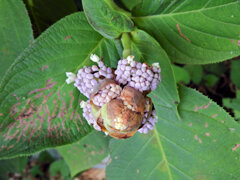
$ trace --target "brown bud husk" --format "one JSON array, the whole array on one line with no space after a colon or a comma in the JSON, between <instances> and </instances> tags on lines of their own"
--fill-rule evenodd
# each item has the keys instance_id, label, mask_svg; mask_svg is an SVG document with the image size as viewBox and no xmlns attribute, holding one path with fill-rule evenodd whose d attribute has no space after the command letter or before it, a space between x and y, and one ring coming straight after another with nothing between
<instances>
[{"instance_id":1,"label":"brown bud husk","mask_svg":"<svg viewBox=\"0 0 240 180\"><path fill-rule=\"evenodd\" d=\"M111 100L110 102L104 105L101 109L101 118L98 118L98 125L111 136L115 138L123 139L128 138L135 134L135 133L139 128L142 124L144 110L145 104L145 99L143 95L138 91L133 88L129 87L125 87L122 94L121 94L120 98Z\"/></svg>"},{"instance_id":2,"label":"brown bud husk","mask_svg":"<svg viewBox=\"0 0 240 180\"><path fill-rule=\"evenodd\" d=\"M142 114L144 114L145 100L145 99L141 92L129 86L126 86L121 93L121 96L120 97L129 105L133 107L134 111L139 112Z\"/></svg>"}]
</instances>

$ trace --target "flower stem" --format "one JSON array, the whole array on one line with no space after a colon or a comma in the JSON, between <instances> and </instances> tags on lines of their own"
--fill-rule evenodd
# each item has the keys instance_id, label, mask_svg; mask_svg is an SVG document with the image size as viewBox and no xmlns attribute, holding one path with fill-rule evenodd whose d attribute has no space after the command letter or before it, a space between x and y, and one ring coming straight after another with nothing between
<instances>
[{"instance_id":1,"label":"flower stem","mask_svg":"<svg viewBox=\"0 0 240 180\"><path fill-rule=\"evenodd\" d=\"M122 53L123 57L124 58L125 58L130 55L132 54L131 51L131 39L128 33L123 33L121 39L121 40L123 47L123 55Z\"/></svg>"}]
</instances>

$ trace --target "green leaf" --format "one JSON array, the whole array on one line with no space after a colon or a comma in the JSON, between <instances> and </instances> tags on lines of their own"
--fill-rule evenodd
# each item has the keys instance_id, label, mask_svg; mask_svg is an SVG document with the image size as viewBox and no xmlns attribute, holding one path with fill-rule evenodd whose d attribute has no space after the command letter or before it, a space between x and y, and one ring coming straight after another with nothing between
<instances>
[{"instance_id":1,"label":"green leaf","mask_svg":"<svg viewBox=\"0 0 240 180\"><path fill-rule=\"evenodd\" d=\"M190 75L192 81L196 84L200 83L202 79L203 74L203 70L202 66L198 65L186 65L185 64L184 69L187 70Z\"/></svg>"},{"instance_id":2,"label":"green leaf","mask_svg":"<svg viewBox=\"0 0 240 180\"><path fill-rule=\"evenodd\" d=\"M35 165L30 169L30 173L32 177L40 176L40 178L43 178L44 174L45 173L41 170L39 165Z\"/></svg>"},{"instance_id":3,"label":"green leaf","mask_svg":"<svg viewBox=\"0 0 240 180\"><path fill-rule=\"evenodd\" d=\"M1 160L0 163L0 179L2 180L6 180L4 179L8 180L9 179L8 174L11 173L22 173L23 171L26 167L28 159L27 157L21 157L17 158L9 160Z\"/></svg>"},{"instance_id":4,"label":"green leaf","mask_svg":"<svg viewBox=\"0 0 240 180\"><path fill-rule=\"evenodd\" d=\"M67 165L64 160L58 160L56 161L55 161L51 164L49 169L50 173L51 176L55 176L59 174L61 174L61 177L69 177L70 175L69 167Z\"/></svg>"},{"instance_id":5,"label":"green leaf","mask_svg":"<svg viewBox=\"0 0 240 180\"><path fill-rule=\"evenodd\" d=\"M21 0L15 1L17 0L0 0L0 65L1 63L0 72L0 81L7 70L13 62L16 57L28 46L33 39L33 35L30 20L28 16L27 12L23 3Z\"/></svg>"},{"instance_id":6,"label":"green leaf","mask_svg":"<svg viewBox=\"0 0 240 180\"><path fill-rule=\"evenodd\" d=\"M224 63L215 63L217 64L212 64L204 65L202 66L205 72L213 74L219 77L223 75L221 74L224 74L228 69L227 65Z\"/></svg>"},{"instance_id":7,"label":"green leaf","mask_svg":"<svg viewBox=\"0 0 240 180\"><path fill-rule=\"evenodd\" d=\"M139 2L132 11L132 14L135 16L145 16L153 14L159 13L163 10L170 6L170 3L174 3L173 1L169 0L145 0L140 3Z\"/></svg>"},{"instance_id":8,"label":"green leaf","mask_svg":"<svg viewBox=\"0 0 240 180\"><path fill-rule=\"evenodd\" d=\"M215 85L219 79L218 77L212 74L207 74L209 75L204 75L203 78L205 81L205 85L211 87Z\"/></svg>"},{"instance_id":9,"label":"green leaf","mask_svg":"<svg viewBox=\"0 0 240 180\"><path fill-rule=\"evenodd\" d=\"M92 132L85 137L76 143L74 144L58 147L57 149L64 159L68 165L70 169L71 173L72 178L73 177L82 171L90 168L99 163L109 154L108 150L109 138L105 137L103 137L102 133L95 131Z\"/></svg>"},{"instance_id":10,"label":"green leaf","mask_svg":"<svg viewBox=\"0 0 240 180\"><path fill-rule=\"evenodd\" d=\"M240 98L230 99L232 98L223 98L223 105L228 108L232 109L235 117L236 119L240 118Z\"/></svg>"},{"instance_id":11,"label":"green leaf","mask_svg":"<svg viewBox=\"0 0 240 180\"><path fill-rule=\"evenodd\" d=\"M218 1L200 0L202 1L188 0L173 1L165 4L163 9L159 3L158 7L155 3L160 1L153 1L147 0L146 2L142 0L142 5L140 4L137 6L144 6L145 3L152 7L157 12L153 12L150 8L150 12L147 11L148 8L144 8L143 12L138 11L137 17L132 18L138 27L146 31L157 39L158 41L166 51L172 61L180 63L193 64L205 64L222 61L240 55L240 48L239 44L240 20L239 22L240 14L240 2L237 0L224 0ZM165 5L169 5L166 8Z\"/></svg>"},{"instance_id":12,"label":"green leaf","mask_svg":"<svg viewBox=\"0 0 240 180\"><path fill-rule=\"evenodd\" d=\"M187 72L184 68L174 65L172 65L173 70L177 84L179 82L184 82L186 84L190 83L190 76L188 72L188 70Z\"/></svg>"},{"instance_id":13,"label":"green leaf","mask_svg":"<svg viewBox=\"0 0 240 180\"><path fill-rule=\"evenodd\" d=\"M122 4L129 10L132 10L135 6L141 2L141 0L121 0Z\"/></svg>"},{"instance_id":14,"label":"green leaf","mask_svg":"<svg viewBox=\"0 0 240 180\"><path fill-rule=\"evenodd\" d=\"M166 180L181 179L205 179L209 180L230 179L238 179L240 173L239 168L240 163L239 159L240 151L239 145L240 141L240 128L233 118L214 102L198 92L192 89L181 86L179 88L180 100L179 111L181 118L179 121L173 121L170 115L169 117L167 110L163 115L159 110L163 108L157 104L162 100L159 96L153 99L159 118L155 128L152 133L146 135L138 134L127 140L111 140L110 145L112 162L107 168L107 179L111 180L116 179L154 179L162 179ZM154 95L158 96L159 92L155 91Z\"/></svg>"},{"instance_id":15,"label":"green leaf","mask_svg":"<svg viewBox=\"0 0 240 180\"><path fill-rule=\"evenodd\" d=\"M72 72L76 73L81 67L93 64L88 57L93 53L104 57L104 62L109 65L115 66L119 57L113 41L104 38L92 29L83 13L76 13L61 20L41 35L17 60L10 70L0 86L0 158L7 158L19 155L28 155L44 149L70 143L77 141L92 131L92 129L85 120L81 119L82 111L79 104L82 97L77 89L72 84L68 85L65 83L66 77L65 72Z\"/></svg>"},{"instance_id":16,"label":"green leaf","mask_svg":"<svg viewBox=\"0 0 240 180\"><path fill-rule=\"evenodd\" d=\"M231 64L232 62L231 67L231 78L232 82L236 85L236 87L240 88L240 77L239 79L240 75L240 70L239 72L240 68L240 60L236 60L238 61L232 61Z\"/></svg>"},{"instance_id":17,"label":"green leaf","mask_svg":"<svg viewBox=\"0 0 240 180\"><path fill-rule=\"evenodd\" d=\"M38 34L40 34L51 25L60 19L72 13L77 11L77 8L74 0L28 0L24 0L25 3L32 18L33 22L33 23L36 27Z\"/></svg>"},{"instance_id":18,"label":"green leaf","mask_svg":"<svg viewBox=\"0 0 240 180\"><path fill-rule=\"evenodd\" d=\"M111 39L119 37L122 33L127 32L129 32L133 30L134 25L131 19L119 8L114 4L112 0L97 0L99 1L93 0L82 0L84 11L88 19L90 24L92 25L94 29L104 36Z\"/></svg>"},{"instance_id":19,"label":"green leaf","mask_svg":"<svg viewBox=\"0 0 240 180\"><path fill-rule=\"evenodd\" d=\"M165 52L157 42L157 41L148 34L145 32L141 30L136 30L132 32L131 33L131 46L132 52L135 57L135 60L145 62L150 65L157 62L159 63L161 70L162 81L159 85L158 88L154 91L159 92L159 97L161 97L161 101L157 102L160 104L165 108L167 109L171 109L173 115L170 116L177 118L177 103L179 102L179 98L175 81L172 68L167 55Z\"/></svg>"}]
</instances>

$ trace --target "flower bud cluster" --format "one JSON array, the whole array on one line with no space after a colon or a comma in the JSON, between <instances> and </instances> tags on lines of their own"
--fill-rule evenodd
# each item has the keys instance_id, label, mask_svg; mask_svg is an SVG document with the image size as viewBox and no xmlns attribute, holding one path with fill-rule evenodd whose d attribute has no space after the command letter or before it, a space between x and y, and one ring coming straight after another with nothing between
<instances>
[{"instance_id":1,"label":"flower bud cluster","mask_svg":"<svg viewBox=\"0 0 240 180\"><path fill-rule=\"evenodd\" d=\"M114 83L110 83L108 84L100 89L101 90L98 90L96 94L94 94L92 98L91 98L93 102L96 106L100 106L101 107L105 104L109 102L113 99L117 97L121 94L122 88L118 85Z\"/></svg>"},{"instance_id":2,"label":"flower bud cluster","mask_svg":"<svg viewBox=\"0 0 240 180\"><path fill-rule=\"evenodd\" d=\"M67 84L75 80L74 86L76 86L81 93L89 99L87 102L82 101L80 105L83 109L83 115L89 124L99 131L103 131L113 137L125 139L130 137L137 131L141 133L147 133L154 128L157 119L156 112L150 98L145 95L156 89L161 80L161 76L160 74L161 70L157 62L150 66L145 63L141 63L133 60L133 56L130 56L125 59L120 60L116 70L105 66L98 56L91 54L90 59L98 64L90 67L85 66L77 72L77 76L67 73Z\"/></svg>"},{"instance_id":3,"label":"flower bud cluster","mask_svg":"<svg viewBox=\"0 0 240 180\"><path fill-rule=\"evenodd\" d=\"M149 111L144 113L143 122L142 121L143 126L138 130L138 132L146 134L150 131L148 130L153 130L156 122L157 122L158 116L157 118L156 111L154 110L152 110L150 117L148 117L149 115Z\"/></svg>"},{"instance_id":4,"label":"flower bud cluster","mask_svg":"<svg viewBox=\"0 0 240 180\"><path fill-rule=\"evenodd\" d=\"M161 70L158 64L154 64L151 68L146 63L142 63L135 61L129 57L127 59L119 60L117 68L115 72L116 77L116 81L120 84L124 85L128 85L140 91L140 92L147 91L152 91L156 89L161 80L161 78L160 74Z\"/></svg>"},{"instance_id":5,"label":"flower bud cluster","mask_svg":"<svg viewBox=\"0 0 240 180\"><path fill-rule=\"evenodd\" d=\"M75 80L74 86L77 87L80 92L87 97L90 98L90 95L93 91L95 86L97 86L100 81L105 78L112 79L114 76L110 67L106 67L102 61L101 61L97 63L99 64L97 65L92 65L91 67L87 67L85 66L81 69L78 71L77 76Z\"/></svg>"},{"instance_id":6,"label":"flower bud cluster","mask_svg":"<svg viewBox=\"0 0 240 180\"><path fill-rule=\"evenodd\" d=\"M87 120L88 124L93 126L97 131L101 131L101 129L99 125L97 124L96 119L93 115L92 112L92 108L90 104L90 100L89 100L86 102L82 101L80 104L80 105L83 110L83 117Z\"/></svg>"}]
</instances>

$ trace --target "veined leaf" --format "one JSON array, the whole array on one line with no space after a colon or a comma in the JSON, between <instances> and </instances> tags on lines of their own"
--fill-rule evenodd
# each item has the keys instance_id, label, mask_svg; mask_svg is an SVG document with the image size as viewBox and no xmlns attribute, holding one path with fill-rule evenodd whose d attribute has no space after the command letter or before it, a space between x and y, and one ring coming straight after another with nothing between
<instances>
[{"instance_id":1,"label":"veined leaf","mask_svg":"<svg viewBox=\"0 0 240 180\"><path fill-rule=\"evenodd\" d=\"M61 20L45 32L19 57L6 76L0 86L0 158L7 158L19 155L27 155L47 148L70 143L75 142L92 131L92 129L81 117L82 111L79 106L80 98L79 92L72 84L68 85L65 83L66 77L65 72L72 72L77 73L78 69L86 65L92 64L89 57L93 52L100 56L104 56L104 63L114 66L119 58L113 42L104 38L92 29L83 13L76 13Z\"/></svg>"},{"instance_id":2,"label":"veined leaf","mask_svg":"<svg viewBox=\"0 0 240 180\"><path fill-rule=\"evenodd\" d=\"M200 65L185 65L183 68L188 72L192 81L197 84L201 82L203 74L203 67Z\"/></svg>"},{"instance_id":3,"label":"veined leaf","mask_svg":"<svg viewBox=\"0 0 240 180\"><path fill-rule=\"evenodd\" d=\"M137 4L141 3L141 0L129 0L131 1L127 0L121 0L121 2L128 10L132 10Z\"/></svg>"},{"instance_id":4,"label":"veined leaf","mask_svg":"<svg viewBox=\"0 0 240 180\"><path fill-rule=\"evenodd\" d=\"M182 83L188 84L190 81L191 80L190 75L185 69L179 66L173 64L172 66L174 73L176 81L177 82L184 82Z\"/></svg>"},{"instance_id":5,"label":"veined leaf","mask_svg":"<svg viewBox=\"0 0 240 180\"><path fill-rule=\"evenodd\" d=\"M117 8L117 7L112 0L83 0L83 5L84 11L88 19L90 24L92 25L94 29L104 36L111 39L119 37L122 33L127 32L129 32L133 30L134 24L130 18L128 16L121 12L120 8Z\"/></svg>"},{"instance_id":6,"label":"veined leaf","mask_svg":"<svg viewBox=\"0 0 240 180\"><path fill-rule=\"evenodd\" d=\"M240 163L239 159L240 153L240 130L239 126L230 115L215 103L195 90L181 86L179 88L180 99L179 110L181 119L173 122L167 111L161 112L162 107L158 105L161 100L158 96L159 92L155 91L152 95L157 112L159 118L155 128L152 133L145 135L137 134L131 138L126 140L111 140L110 146L112 162L107 168L107 178L111 180L114 179L162 179L167 180L184 179L205 179L209 180L230 179L238 179L240 175L239 167Z\"/></svg>"},{"instance_id":7,"label":"veined leaf","mask_svg":"<svg viewBox=\"0 0 240 180\"><path fill-rule=\"evenodd\" d=\"M16 158L8 160L1 160L0 163L0 179L3 180L9 180L9 173L22 173L23 171L26 167L28 159L27 157L20 157Z\"/></svg>"},{"instance_id":8,"label":"veined leaf","mask_svg":"<svg viewBox=\"0 0 240 180\"><path fill-rule=\"evenodd\" d=\"M200 1L188 0L173 1L164 5L165 9L162 9L161 4L157 5L152 5L158 1L147 0L138 5L140 7L144 7L144 3L148 7L154 7L154 12L149 12L147 8L136 10L135 15L139 17L132 18L138 27L146 31L157 39L158 41L166 51L172 61L180 63L193 64L204 64L222 61L240 55L240 34L239 36L240 28L240 2L237 0L223 0L219 1L203 0Z\"/></svg>"},{"instance_id":9,"label":"veined leaf","mask_svg":"<svg viewBox=\"0 0 240 180\"><path fill-rule=\"evenodd\" d=\"M239 72L240 66L240 61L239 59L235 61L232 61L231 64L231 78L232 82L236 85L236 87L240 88L240 77L239 79L240 75L240 70Z\"/></svg>"},{"instance_id":10,"label":"veined leaf","mask_svg":"<svg viewBox=\"0 0 240 180\"><path fill-rule=\"evenodd\" d=\"M103 159L107 157L109 153L108 148L110 138L108 137L104 137L102 133L96 131L92 131L91 133L86 136L76 143L70 145L62 146L57 148L58 152L62 155L69 167L71 172L71 176L73 177L82 171L92 167L98 163L100 163Z\"/></svg>"},{"instance_id":11,"label":"veined leaf","mask_svg":"<svg viewBox=\"0 0 240 180\"><path fill-rule=\"evenodd\" d=\"M27 13L26 9L22 1L20 0L17 1L13 0L0 0L0 81L7 70L14 61L17 56L30 44L33 39L33 35L30 20Z\"/></svg>"},{"instance_id":12,"label":"veined leaf","mask_svg":"<svg viewBox=\"0 0 240 180\"><path fill-rule=\"evenodd\" d=\"M150 65L154 63L159 63L161 70L162 81L159 85L157 89L154 91L159 92L158 96L162 99L158 102L162 107L172 111L169 115L174 119L178 120L177 105L179 102L179 98L175 81L172 68L168 56L155 39L145 32L141 30L136 30L132 32L131 33L131 47L136 60L141 60L139 61L146 62Z\"/></svg>"}]
</instances>

